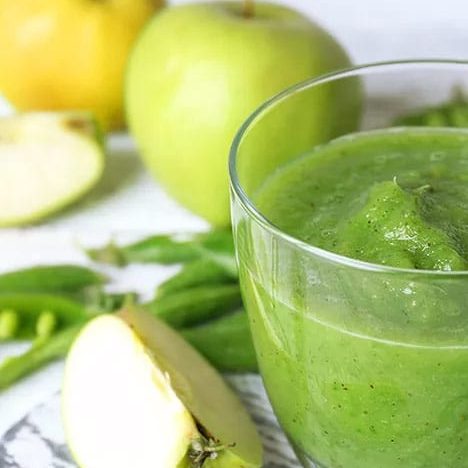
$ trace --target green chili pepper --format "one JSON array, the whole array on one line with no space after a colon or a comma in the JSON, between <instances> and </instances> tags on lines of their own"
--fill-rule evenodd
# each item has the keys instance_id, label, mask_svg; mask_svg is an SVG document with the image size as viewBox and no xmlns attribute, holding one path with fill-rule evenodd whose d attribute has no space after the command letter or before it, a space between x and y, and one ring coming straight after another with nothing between
<instances>
[{"instance_id":1,"label":"green chili pepper","mask_svg":"<svg viewBox=\"0 0 468 468\"><path fill-rule=\"evenodd\" d=\"M258 372L258 367L247 315L243 310L240 310L212 321L200 326L182 330L181 334L219 370L231 372Z\"/></svg>"},{"instance_id":2,"label":"green chili pepper","mask_svg":"<svg viewBox=\"0 0 468 468\"><path fill-rule=\"evenodd\" d=\"M226 270L210 260L200 259L185 264L179 273L176 274L158 286L157 291L157 297L167 296L167 295L197 286L230 283L234 281L232 277L226 272Z\"/></svg>"},{"instance_id":3,"label":"green chili pepper","mask_svg":"<svg viewBox=\"0 0 468 468\"><path fill-rule=\"evenodd\" d=\"M0 312L0 341L12 339L16 336L19 326L19 318L18 314L15 310L9 309L5 309Z\"/></svg>"},{"instance_id":4,"label":"green chili pepper","mask_svg":"<svg viewBox=\"0 0 468 468\"><path fill-rule=\"evenodd\" d=\"M157 298L146 304L146 308L160 318L175 328L187 327L213 319L233 310L235 308L240 306L242 301L239 287L236 283L231 285L225 285L203 286L180 291L163 297Z\"/></svg>"},{"instance_id":5,"label":"green chili pepper","mask_svg":"<svg viewBox=\"0 0 468 468\"><path fill-rule=\"evenodd\" d=\"M37 329L36 328L38 319L44 311L50 311L55 315L57 328L64 328L78 323L82 323L96 313L87 309L82 304L63 297L44 294L27 294L5 293L0 295L0 310L9 309L14 310L18 315L20 325L15 337L19 338L35 338Z\"/></svg>"},{"instance_id":6,"label":"green chili pepper","mask_svg":"<svg viewBox=\"0 0 468 468\"><path fill-rule=\"evenodd\" d=\"M104 283L105 279L103 275L97 272L85 267L70 265L54 265L52 266L39 266L0 274L0 293L28 292L47 293L72 293L93 285L100 285Z\"/></svg>"},{"instance_id":7,"label":"green chili pepper","mask_svg":"<svg viewBox=\"0 0 468 468\"><path fill-rule=\"evenodd\" d=\"M46 339L39 340L27 351L21 355L8 358L0 364L0 390L5 389L22 378L39 369L45 365L57 359L65 357L71 345L81 329L82 325L76 325L67 328Z\"/></svg>"}]
</instances>

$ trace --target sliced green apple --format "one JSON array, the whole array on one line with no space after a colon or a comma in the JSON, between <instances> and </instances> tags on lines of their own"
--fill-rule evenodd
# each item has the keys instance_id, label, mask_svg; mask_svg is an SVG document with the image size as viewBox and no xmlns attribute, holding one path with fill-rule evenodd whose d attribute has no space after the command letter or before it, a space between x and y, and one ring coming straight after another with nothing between
<instances>
[{"instance_id":1,"label":"sliced green apple","mask_svg":"<svg viewBox=\"0 0 468 468\"><path fill-rule=\"evenodd\" d=\"M104 152L99 130L91 114L84 112L38 112L21 114L0 118L0 226L9 226L20 225L37 221L63 208L76 200L89 190L101 177L104 166Z\"/></svg>"},{"instance_id":2,"label":"sliced green apple","mask_svg":"<svg viewBox=\"0 0 468 468\"><path fill-rule=\"evenodd\" d=\"M62 400L62 410L67 440L77 462L84 468L173 468L177 467L232 468L260 468L262 461L261 440L243 405L217 372L176 332L146 312L130 308L115 315L98 317L88 324L74 343L67 360Z\"/></svg>"}]
</instances>

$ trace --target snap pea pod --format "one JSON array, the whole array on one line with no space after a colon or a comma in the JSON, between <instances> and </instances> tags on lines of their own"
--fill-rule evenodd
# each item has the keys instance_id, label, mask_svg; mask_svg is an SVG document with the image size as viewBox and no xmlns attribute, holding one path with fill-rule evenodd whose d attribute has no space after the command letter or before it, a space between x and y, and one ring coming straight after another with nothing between
<instances>
[{"instance_id":1,"label":"snap pea pod","mask_svg":"<svg viewBox=\"0 0 468 468\"><path fill-rule=\"evenodd\" d=\"M218 370L228 372L258 372L258 367L247 315L242 309L235 312L212 321L200 326L181 330L181 334L189 342L215 366Z\"/></svg>"},{"instance_id":2,"label":"snap pea pod","mask_svg":"<svg viewBox=\"0 0 468 468\"><path fill-rule=\"evenodd\" d=\"M105 282L105 277L100 273L85 267L73 265L53 265L49 266L37 266L33 267L0 274L0 293L5 292L11 293L18 292L57 293L69 293L76 292L90 286L101 285Z\"/></svg>"},{"instance_id":3,"label":"snap pea pod","mask_svg":"<svg viewBox=\"0 0 468 468\"><path fill-rule=\"evenodd\" d=\"M196 248L200 252L200 256L209 260L221 267L231 278L236 279L238 278L238 273L237 264L234 252L220 250L222 249L217 250L201 245Z\"/></svg>"},{"instance_id":4,"label":"snap pea pod","mask_svg":"<svg viewBox=\"0 0 468 468\"><path fill-rule=\"evenodd\" d=\"M398 118L393 124L397 126L419 126L442 127L468 128L468 104L463 98L457 97L452 101L440 106L433 107L405 116Z\"/></svg>"},{"instance_id":5,"label":"snap pea pod","mask_svg":"<svg viewBox=\"0 0 468 468\"><path fill-rule=\"evenodd\" d=\"M187 289L203 285L209 285L231 283L234 281L231 275L228 274L225 269L210 260L203 259L199 259L187 263L182 267L181 271L174 275L157 287L157 297L161 297Z\"/></svg>"},{"instance_id":6,"label":"snap pea pod","mask_svg":"<svg viewBox=\"0 0 468 468\"><path fill-rule=\"evenodd\" d=\"M84 321L88 318L93 316L96 313L86 308L81 304L64 297L46 294L30 294L8 293L2 293L0 296L0 311L9 310L16 313L18 322L16 335L15 338L34 338L36 335L38 324L41 314L48 312L55 316L55 322L54 328L61 329Z\"/></svg>"},{"instance_id":7,"label":"snap pea pod","mask_svg":"<svg viewBox=\"0 0 468 468\"><path fill-rule=\"evenodd\" d=\"M76 336L82 328L82 324L77 324L67 328L46 339L40 339L34 343L30 349L23 354L5 359L0 365L0 390L5 389L22 378L41 368L47 364L57 359L63 358L67 353Z\"/></svg>"},{"instance_id":8,"label":"snap pea pod","mask_svg":"<svg viewBox=\"0 0 468 468\"><path fill-rule=\"evenodd\" d=\"M211 261L221 267L231 278L236 279L238 278L238 274L233 237L231 231L213 231L213 234L198 244L194 247L199 251L200 257Z\"/></svg>"},{"instance_id":9,"label":"snap pea pod","mask_svg":"<svg viewBox=\"0 0 468 468\"><path fill-rule=\"evenodd\" d=\"M101 248L86 250L88 256L95 261L121 266L131 263L146 263L169 264L183 263L205 257L209 252L214 262L223 266L228 265L228 272L232 274L232 263L235 262L233 252L233 241L231 232L226 230L216 230L203 233L182 236L160 235L152 236L131 244L121 246L111 243ZM227 262L226 258L231 258L231 262Z\"/></svg>"},{"instance_id":10,"label":"snap pea pod","mask_svg":"<svg viewBox=\"0 0 468 468\"><path fill-rule=\"evenodd\" d=\"M245 312L239 311L197 327L181 330L182 335L220 371L237 372L257 372L257 364L251 339L249 326ZM38 339L29 350L20 355L9 358L0 363L0 391L7 388L24 377L40 369L51 362L65 357L74 340L84 325L82 322L69 327L45 339Z\"/></svg>"},{"instance_id":11,"label":"snap pea pod","mask_svg":"<svg viewBox=\"0 0 468 468\"><path fill-rule=\"evenodd\" d=\"M231 231L223 230L212 231L211 235L206 237L196 247L200 253L200 257L210 260L225 270L225 272L233 278L236 279L238 278L236 259L234 247L234 241Z\"/></svg>"},{"instance_id":12,"label":"snap pea pod","mask_svg":"<svg viewBox=\"0 0 468 468\"><path fill-rule=\"evenodd\" d=\"M112 242L100 248L86 250L86 252L91 259L100 263L111 264L117 266L124 266L131 263L150 263L169 264L180 263L192 260L198 257L198 253L195 250L191 241L180 241L168 235L156 235L135 243L122 246L119 246Z\"/></svg>"},{"instance_id":13,"label":"snap pea pod","mask_svg":"<svg viewBox=\"0 0 468 468\"><path fill-rule=\"evenodd\" d=\"M242 302L240 292L240 287L236 284L222 285L202 286L179 291L175 293L155 299L145 305L148 310L175 328L189 327L193 325L202 323L213 319L231 311L240 306Z\"/></svg>"}]
</instances>

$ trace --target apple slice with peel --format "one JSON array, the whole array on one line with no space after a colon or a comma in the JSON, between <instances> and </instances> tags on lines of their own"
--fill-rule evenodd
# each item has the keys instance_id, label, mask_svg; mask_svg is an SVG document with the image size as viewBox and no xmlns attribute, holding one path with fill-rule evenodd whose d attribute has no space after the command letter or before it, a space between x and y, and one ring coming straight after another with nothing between
<instances>
[{"instance_id":1,"label":"apple slice with peel","mask_svg":"<svg viewBox=\"0 0 468 468\"><path fill-rule=\"evenodd\" d=\"M80 334L71 348L67 361L62 396L62 413L68 444L78 464L83 468L256 468L262 465L262 445L256 429L238 398L211 365L178 334L165 324L144 311L129 307L116 315L100 316L89 323Z\"/></svg>"},{"instance_id":2,"label":"apple slice with peel","mask_svg":"<svg viewBox=\"0 0 468 468\"><path fill-rule=\"evenodd\" d=\"M38 112L21 114L0 118L0 227L25 224L37 221L59 210L76 200L91 188L99 179L104 169L104 152L99 130L91 114L84 112Z\"/></svg>"}]
</instances>

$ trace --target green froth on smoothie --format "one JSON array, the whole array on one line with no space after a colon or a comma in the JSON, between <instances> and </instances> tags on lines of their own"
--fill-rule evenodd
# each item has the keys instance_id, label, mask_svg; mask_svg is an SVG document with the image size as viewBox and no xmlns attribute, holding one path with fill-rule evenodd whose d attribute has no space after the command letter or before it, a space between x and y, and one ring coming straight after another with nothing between
<instances>
[{"instance_id":1,"label":"green froth on smoothie","mask_svg":"<svg viewBox=\"0 0 468 468\"><path fill-rule=\"evenodd\" d=\"M422 216L425 194L432 190L432 186L427 184L413 190L405 190L399 186L395 177L394 181L379 182L370 188L366 202L359 211L338 222L336 232L336 244L333 244L333 250L343 255L370 262L407 268L450 271L467 269L467 262L459 253L460 247L446 232L427 221Z\"/></svg>"},{"instance_id":2,"label":"green froth on smoothie","mask_svg":"<svg viewBox=\"0 0 468 468\"><path fill-rule=\"evenodd\" d=\"M390 131L375 131L340 138L280 168L265 182L255 196L256 204L266 217L283 230L315 246L352 258L378 264L411 269L457 271L468 270L468 132L448 129L407 128Z\"/></svg>"}]
</instances>

